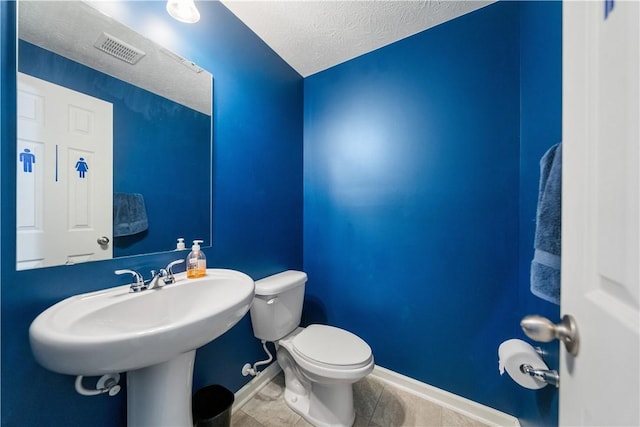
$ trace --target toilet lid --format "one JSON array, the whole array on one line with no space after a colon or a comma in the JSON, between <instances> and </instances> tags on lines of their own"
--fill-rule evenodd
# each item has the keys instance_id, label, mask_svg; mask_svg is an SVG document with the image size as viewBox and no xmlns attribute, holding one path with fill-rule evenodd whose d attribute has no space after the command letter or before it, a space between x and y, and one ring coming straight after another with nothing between
<instances>
[{"instance_id":1,"label":"toilet lid","mask_svg":"<svg viewBox=\"0 0 640 427\"><path fill-rule=\"evenodd\" d=\"M347 331L338 328L325 325L310 325L292 339L292 343L294 350L303 356L321 363L339 366L360 365L369 361L371 357L371 349L367 343L357 336Z\"/></svg>"}]
</instances>

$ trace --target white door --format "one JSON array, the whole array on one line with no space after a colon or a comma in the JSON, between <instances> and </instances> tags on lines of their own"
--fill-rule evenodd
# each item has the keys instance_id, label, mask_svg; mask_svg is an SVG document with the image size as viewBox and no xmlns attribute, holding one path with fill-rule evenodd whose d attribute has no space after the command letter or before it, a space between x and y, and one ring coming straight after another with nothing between
<instances>
[{"instance_id":1,"label":"white door","mask_svg":"<svg viewBox=\"0 0 640 427\"><path fill-rule=\"evenodd\" d=\"M112 138L112 104L18 72L17 217L17 270L112 258ZM99 244L97 240L103 236L110 240L108 244Z\"/></svg>"},{"instance_id":2,"label":"white door","mask_svg":"<svg viewBox=\"0 0 640 427\"><path fill-rule=\"evenodd\" d=\"M638 1L608 1L565 1L563 9L563 154L562 279L561 311L575 317L580 337L579 352L575 358L562 349L560 357L559 423L564 426L640 426L640 362L639 339L640 305L640 158L639 107L640 5Z\"/></svg>"}]
</instances>

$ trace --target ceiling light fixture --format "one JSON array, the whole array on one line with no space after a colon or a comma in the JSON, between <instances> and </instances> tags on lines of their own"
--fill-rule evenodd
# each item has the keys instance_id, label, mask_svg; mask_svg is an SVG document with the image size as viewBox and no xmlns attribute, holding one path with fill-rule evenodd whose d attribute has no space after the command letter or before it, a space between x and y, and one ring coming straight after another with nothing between
<instances>
[{"instance_id":1,"label":"ceiling light fixture","mask_svg":"<svg viewBox=\"0 0 640 427\"><path fill-rule=\"evenodd\" d=\"M195 5L193 0L168 0L166 7L167 12L175 19L181 22L188 23L194 23L198 22L200 18L200 14L198 10Z\"/></svg>"}]
</instances>

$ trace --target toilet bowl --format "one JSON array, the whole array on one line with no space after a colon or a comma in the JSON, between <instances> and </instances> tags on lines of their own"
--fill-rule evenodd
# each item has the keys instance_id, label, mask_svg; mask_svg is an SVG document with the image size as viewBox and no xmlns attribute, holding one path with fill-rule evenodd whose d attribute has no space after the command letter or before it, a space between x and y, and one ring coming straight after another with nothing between
<instances>
[{"instance_id":1,"label":"toilet bowl","mask_svg":"<svg viewBox=\"0 0 640 427\"><path fill-rule=\"evenodd\" d=\"M256 296L250 312L254 335L261 340L274 342L277 350L277 361L283 370L285 377L285 402L293 410L314 426L351 426L356 418L353 402L353 384L371 372L375 366L370 346L355 334L333 326L313 324L305 328L299 327L305 285L307 277L305 273L297 271L287 271L256 281Z\"/></svg>"}]
</instances>

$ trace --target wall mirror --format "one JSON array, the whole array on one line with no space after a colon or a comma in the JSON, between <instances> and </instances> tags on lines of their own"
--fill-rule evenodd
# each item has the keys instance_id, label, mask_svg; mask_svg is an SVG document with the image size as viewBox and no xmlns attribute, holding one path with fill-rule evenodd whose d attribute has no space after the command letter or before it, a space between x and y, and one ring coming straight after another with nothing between
<instances>
[{"instance_id":1,"label":"wall mirror","mask_svg":"<svg viewBox=\"0 0 640 427\"><path fill-rule=\"evenodd\" d=\"M16 239L17 269L21 270L175 250L177 237L184 237L188 247L192 239L203 239L205 247L211 245L212 170L212 75L198 66L137 33L98 10L100 2L62 1L29 1L18 2L18 133L16 165L17 221Z\"/></svg>"}]
</instances>

